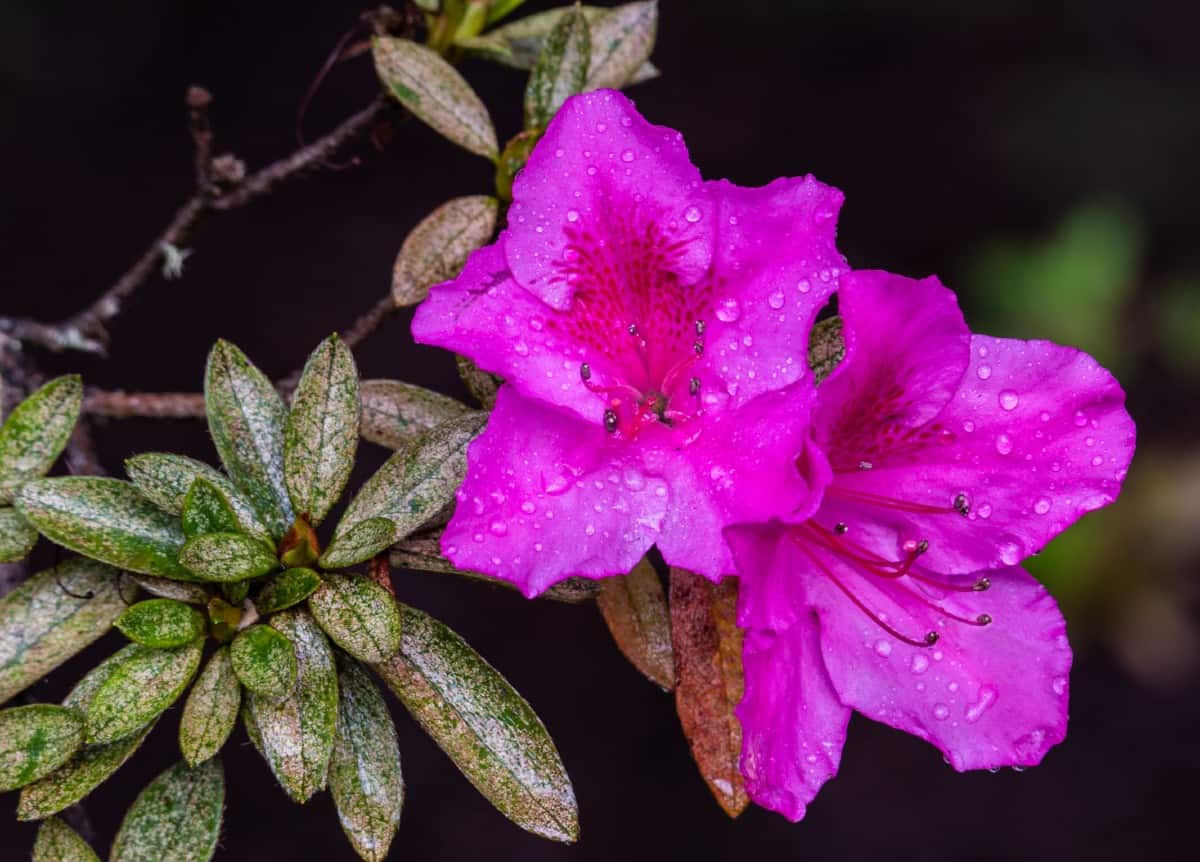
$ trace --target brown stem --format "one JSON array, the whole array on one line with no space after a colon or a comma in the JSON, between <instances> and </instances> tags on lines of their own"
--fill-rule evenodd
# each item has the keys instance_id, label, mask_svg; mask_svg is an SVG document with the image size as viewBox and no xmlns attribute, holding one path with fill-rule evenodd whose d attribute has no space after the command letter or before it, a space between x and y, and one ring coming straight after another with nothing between
<instances>
[{"instance_id":1,"label":"brown stem","mask_svg":"<svg viewBox=\"0 0 1200 862\"><path fill-rule=\"evenodd\" d=\"M206 414L203 396L197 393L143 393L89 389L85 394L83 411L91 416L121 419L129 418L184 419L201 418Z\"/></svg>"}]
</instances>

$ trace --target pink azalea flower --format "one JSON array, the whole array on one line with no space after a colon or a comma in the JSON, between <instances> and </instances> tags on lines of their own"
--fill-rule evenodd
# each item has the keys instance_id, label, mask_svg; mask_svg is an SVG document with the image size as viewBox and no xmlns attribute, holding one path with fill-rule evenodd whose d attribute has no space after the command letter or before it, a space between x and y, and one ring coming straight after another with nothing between
<instances>
[{"instance_id":1,"label":"pink azalea flower","mask_svg":"<svg viewBox=\"0 0 1200 862\"><path fill-rule=\"evenodd\" d=\"M1115 500L1134 450L1134 430L1119 383L1088 355L1059 345L971 335L952 294L934 278L916 281L878 272L857 272L842 278L839 295L848 355L819 390L811 428L821 454L809 453L810 471L828 482L818 511L804 522L736 527L726 530L741 577L739 623L748 630L744 646L745 696L737 711L744 728L742 769L753 800L796 820L822 784L836 773L851 710L934 743L956 770L1035 765L1065 735L1071 654L1061 613L1048 593L1018 565L1082 515Z\"/></svg>"},{"instance_id":2,"label":"pink azalea flower","mask_svg":"<svg viewBox=\"0 0 1200 862\"><path fill-rule=\"evenodd\" d=\"M457 351L505 379L486 430L472 445L456 512L443 537L443 550L457 565L506 578L531 596L569 575L600 577L628 572L653 544L669 562L715 578L734 569L721 529L728 524L809 513L814 501L808 478L793 469L804 444L815 388L807 367L807 333L846 265L833 244L841 193L810 178L782 179L755 189L702 180L677 132L648 124L621 93L600 90L566 102L515 181L507 228L495 244L475 252L458 278L434 288L412 322L415 340Z\"/></svg>"}]
</instances>

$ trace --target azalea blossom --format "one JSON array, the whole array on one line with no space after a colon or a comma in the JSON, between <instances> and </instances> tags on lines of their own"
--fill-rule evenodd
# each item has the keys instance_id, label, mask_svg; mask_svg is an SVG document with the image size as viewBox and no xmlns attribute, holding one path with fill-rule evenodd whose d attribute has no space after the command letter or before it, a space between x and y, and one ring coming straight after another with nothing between
<instances>
[{"instance_id":1,"label":"azalea blossom","mask_svg":"<svg viewBox=\"0 0 1200 862\"><path fill-rule=\"evenodd\" d=\"M818 391L805 470L825 492L816 514L785 524L739 526L726 530L740 574L739 624L747 629L744 650L745 696L737 711L744 730L742 765L748 792L760 804L798 820L821 785L836 773L851 710L934 743L956 770L1035 765L1065 735L1071 654L1061 614L1051 596L1018 564L1082 515L1115 500L1134 450L1134 430L1119 383L1084 352L1046 342L1003 339L969 333L952 293L933 278L915 281L880 272L856 272L841 279L839 298L847 356Z\"/></svg>"},{"instance_id":2,"label":"azalea blossom","mask_svg":"<svg viewBox=\"0 0 1200 862\"><path fill-rule=\"evenodd\" d=\"M810 177L778 180L759 189L701 180L677 131L648 124L625 97L613 90L575 96L562 107L514 183L507 228L495 243L474 253L457 279L435 287L412 321L415 340L455 350L505 379L485 431L468 451L468 472L441 547L454 564L508 579L530 596L569 576L599 577L626 573L655 544L668 562L716 578L734 569L721 529L728 524L809 515L815 500L809 478L793 468L804 447L815 388L807 363L807 333L846 267L833 242L842 194Z\"/></svg>"}]
</instances>

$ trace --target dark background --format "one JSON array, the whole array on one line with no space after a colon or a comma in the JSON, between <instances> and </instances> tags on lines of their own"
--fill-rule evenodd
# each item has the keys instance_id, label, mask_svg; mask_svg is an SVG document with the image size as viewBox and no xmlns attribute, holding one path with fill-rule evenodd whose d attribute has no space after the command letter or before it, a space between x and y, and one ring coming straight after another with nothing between
<instances>
[{"instance_id":1,"label":"dark background","mask_svg":"<svg viewBox=\"0 0 1200 862\"><path fill-rule=\"evenodd\" d=\"M994 241L1038 242L1078 205L1102 198L1133 214L1143 240L1123 309L1117 364L1139 425L1140 461L1156 450L1167 464L1195 463L1197 378L1179 371L1151 325L1167 286L1200 270L1200 73L1195 6L1177 2L947 3L790 2L664 0L656 62L665 76L630 92L651 121L681 129L703 174L754 186L780 175L811 172L847 192L839 243L854 265L920 275L936 272L962 291L969 321L986 324L988 299L975 277L979 249ZM771 853L806 859L1138 859L1190 854L1200 750L1200 698L1194 676L1195 544L1165 573L1133 534L1121 582L1153 580L1181 636L1157 617L1122 617L1126 592L1067 605L1077 647L1070 736L1036 770L956 775L927 744L856 717L840 771L797 826L754 807L732 823L717 809L691 763L669 698L644 681L614 649L595 608L527 602L507 592L430 575L396 574L400 596L454 625L532 701L559 745L580 801L583 840L571 849L529 837L492 810L397 707L408 795L393 858L422 859L731 859ZM352 2L8 3L0 11L1 313L57 320L88 303L129 265L191 191L193 176L182 94L191 82L211 89L218 152L232 150L253 168L291 151L297 104L326 54L362 8ZM490 190L490 166L410 121L382 153L360 143L361 167L312 176L203 226L181 280L148 283L113 325L110 358L37 354L47 372L81 371L90 385L148 391L198 389L207 348L218 335L240 344L272 377L283 377L331 330L344 327L388 290L393 258L405 233L429 210L451 196ZM239 729L226 753L228 807L219 859L352 859L326 793L299 810L288 802ZM103 856L126 808L146 782L175 759L176 709L132 761L85 803ZM364 376L405 378L463 395L448 354L411 345L402 313L357 352ZM102 459L113 473L128 454L154 448L214 459L202 423L125 421L95 427ZM376 92L369 61L340 66L317 96L305 127L314 135L368 102ZM491 107L502 140L519 130L522 73L469 61L463 69ZM54 700L119 639L110 637L32 690L37 699ZM0 857L23 857L36 830L0 816ZM1194 528L1199 486L1168 512ZM1156 672L1129 657L1162 644ZM364 471L387 454L367 444Z\"/></svg>"}]
</instances>

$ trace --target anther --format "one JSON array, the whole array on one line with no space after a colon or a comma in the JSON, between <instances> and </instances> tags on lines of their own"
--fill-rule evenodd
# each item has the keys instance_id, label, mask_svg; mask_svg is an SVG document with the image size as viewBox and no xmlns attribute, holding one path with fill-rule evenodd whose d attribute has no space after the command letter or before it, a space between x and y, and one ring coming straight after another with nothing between
<instances>
[{"instance_id":1,"label":"anther","mask_svg":"<svg viewBox=\"0 0 1200 862\"><path fill-rule=\"evenodd\" d=\"M978 615L976 619L976 623L981 626L985 626L991 624L993 620L991 616L987 613L983 613Z\"/></svg>"},{"instance_id":2,"label":"anther","mask_svg":"<svg viewBox=\"0 0 1200 862\"><path fill-rule=\"evenodd\" d=\"M953 505L955 510L965 517L970 514L970 506L966 494L960 493L955 497Z\"/></svg>"},{"instance_id":3,"label":"anther","mask_svg":"<svg viewBox=\"0 0 1200 862\"><path fill-rule=\"evenodd\" d=\"M973 584L972 589L980 592L988 590L991 585L990 579L986 577L981 578Z\"/></svg>"},{"instance_id":4,"label":"anther","mask_svg":"<svg viewBox=\"0 0 1200 862\"><path fill-rule=\"evenodd\" d=\"M692 377L689 382L689 392L693 397L699 394L701 387L701 380L697 377Z\"/></svg>"},{"instance_id":5,"label":"anther","mask_svg":"<svg viewBox=\"0 0 1200 862\"><path fill-rule=\"evenodd\" d=\"M638 329L636 324L630 324L627 328L627 332L632 336L638 335Z\"/></svg>"},{"instance_id":6,"label":"anther","mask_svg":"<svg viewBox=\"0 0 1200 862\"><path fill-rule=\"evenodd\" d=\"M834 532L839 535L845 535L848 531L848 525L842 522L840 522L835 525Z\"/></svg>"},{"instance_id":7,"label":"anther","mask_svg":"<svg viewBox=\"0 0 1200 862\"><path fill-rule=\"evenodd\" d=\"M873 469L873 463L869 461L863 460L858 463L858 469L864 471Z\"/></svg>"},{"instance_id":8,"label":"anther","mask_svg":"<svg viewBox=\"0 0 1200 862\"><path fill-rule=\"evenodd\" d=\"M694 351L697 356L703 355L704 349L704 345L703 340L697 339L693 346Z\"/></svg>"},{"instance_id":9,"label":"anther","mask_svg":"<svg viewBox=\"0 0 1200 862\"><path fill-rule=\"evenodd\" d=\"M926 633L924 640L926 644L931 646L937 643L940 638L939 632L931 630Z\"/></svg>"},{"instance_id":10,"label":"anther","mask_svg":"<svg viewBox=\"0 0 1200 862\"><path fill-rule=\"evenodd\" d=\"M924 540L919 541L913 552L917 555L921 555L928 551L929 545L929 540Z\"/></svg>"},{"instance_id":11,"label":"anther","mask_svg":"<svg viewBox=\"0 0 1200 862\"><path fill-rule=\"evenodd\" d=\"M590 380L592 375L590 365L585 362L580 365L580 378L585 381Z\"/></svg>"},{"instance_id":12,"label":"anther","mask_svg":"<svg viewBox=\"0 0 1200 862\"><path fill-rule=\"evenodd\" d=\"M697 320L695 323L695 329L698 336L702 336L705 332L706 326L704 320Z\"/></svg>"},{"instance_id":13,"label":"anther","mask_svg":"<svg viewBox=\"0 0 1200 862\"><path fill-rule=\"evenodd\" d=\"M615 411L608 409L610 410L605 410L603 419L605 430L610 433L615 433L618 426L618 417Z\"/></svg>"}]
</instances>

